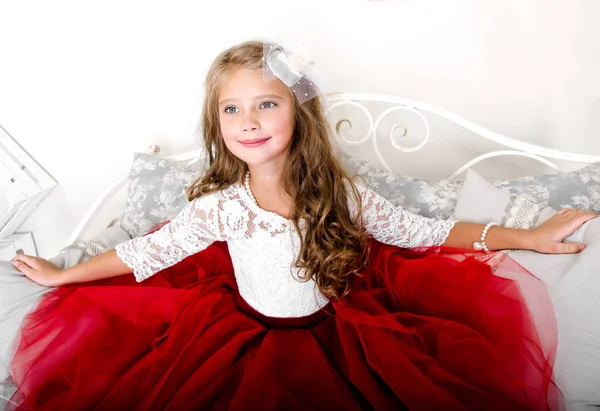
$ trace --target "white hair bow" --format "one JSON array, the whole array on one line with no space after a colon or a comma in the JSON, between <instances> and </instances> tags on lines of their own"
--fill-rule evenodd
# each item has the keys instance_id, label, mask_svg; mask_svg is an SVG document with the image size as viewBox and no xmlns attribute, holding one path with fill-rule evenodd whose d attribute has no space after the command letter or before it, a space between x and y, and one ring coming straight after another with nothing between
<instances>
[{"instance_id":1,"label":"white hair bow","mask_svg":"<svg viewBox=\"0 0 600 411\"><path fill-rule=\"evenodd\" d=\"M298 99L300 104L315 97L319 94L317 89L310 78L310 70L314 63L306 48L302 47L296 47L290 52L279 45L265 43L263 50L263 66L265 77L268 80L274 76L278 78L285 84L290 87Z\"/></svg>"}]
</instances>

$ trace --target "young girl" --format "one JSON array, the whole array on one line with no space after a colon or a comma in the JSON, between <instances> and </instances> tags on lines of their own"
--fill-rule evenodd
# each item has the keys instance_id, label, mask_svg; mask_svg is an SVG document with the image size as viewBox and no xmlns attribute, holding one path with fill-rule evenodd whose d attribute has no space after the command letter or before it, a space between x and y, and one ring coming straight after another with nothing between
<instances>
[{"instance_id":1,"label":"young girl","mask_svg":"<svg viewBox=\"0 0 600 411\"><path fill-rule=\"evenodd\" d=\"M270 66L262 42L247 42L223 52L213 64L207 76L203 128L209 164L207 172L189 187L189 205L173 220L155 232L129 241L64 272L45 260L28 256L17 256L13 264L32 281L55 288L25 320L12 363L11 378L18 388L12 400L21 407L52 410L316 409L435 410L475 409L496 410L541 410L562 408L562 398L551 377L556 336L552 308L543 284L501 253L486 253L486 249L531 249L546 253L576 253L584 246L561 241L595 214L565 209L536 229L528 231L428 219L407 213L347 176L334 157L323 109L310 80L292 68L285 74L286 59ZM523 294L534 296L527 303L546 318L530 316ZM485 251L470 251L474 242Z\"/></svg>"}]
</instances>

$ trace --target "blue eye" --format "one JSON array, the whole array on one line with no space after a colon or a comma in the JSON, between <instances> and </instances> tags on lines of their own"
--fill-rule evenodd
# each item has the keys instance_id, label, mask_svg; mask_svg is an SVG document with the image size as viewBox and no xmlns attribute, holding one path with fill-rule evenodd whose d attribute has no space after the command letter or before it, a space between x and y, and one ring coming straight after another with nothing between
<instances>
[{"instance_id":1,"label":"blue eye","mask_svg":"<svg viewBox=\"0 0 600 411\"><path fill-rule=\"evenodd\" d=\"M224 109L224 113L228 114L232 114L236 113L238 109L237 108L232 106L229 106Z\"/></svg>"},{"instance_id":2,"label":"blue eye","mask_svg":"<svg viewBox=\"0 0 600 411\"><path fill-rule=\"evenodd\" d=\"M272 108L277 107L277 104L275 102L267 101L265 102L263 102L260 107L263 108Z\"/></svg>"}]
</instances>

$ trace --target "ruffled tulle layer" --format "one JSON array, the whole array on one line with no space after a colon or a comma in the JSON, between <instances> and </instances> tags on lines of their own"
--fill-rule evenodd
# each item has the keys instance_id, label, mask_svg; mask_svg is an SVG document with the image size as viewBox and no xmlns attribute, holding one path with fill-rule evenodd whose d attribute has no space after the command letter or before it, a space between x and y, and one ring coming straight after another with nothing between
<instances>
[{"instance_id":1,"label":"ruffled tulle layer","mask_svg":"<svg viewBox=\"0 0 600 411\"><path fill-rule=\"evenodd\" d=\"M267 318L250 307L239 295L226 245L220 242L137 285L131 275L86 285L62 287L48 294L25 320L12 364L11 377L18 388L12 400L24 409L57 410L184 410L188 409L375 410L438 410L479 409L484 410L561 409L561 395L552 380L552 363L557 340L552 307L543 284L503 254L483 255L441 248L405 250L372 242L370 267L347 297L310 316L298 318Z\"/></svg>"}]
</instances>

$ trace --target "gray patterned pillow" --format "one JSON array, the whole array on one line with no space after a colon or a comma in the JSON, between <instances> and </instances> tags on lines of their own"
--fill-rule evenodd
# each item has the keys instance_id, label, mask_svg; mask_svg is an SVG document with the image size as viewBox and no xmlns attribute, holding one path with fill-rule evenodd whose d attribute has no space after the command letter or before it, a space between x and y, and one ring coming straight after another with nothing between
<instances>
[{"instance_id":1,"label":"gray patterned pillow","mask_svg":"<svg viewBox=\"0 0 600 411\"><path fill-rule=\"evenodd\" d=\"M172 162L153 155L142 153L136 153L129 176L129 184L126 208L121 220L120 224L133 238L147 233L155 224L175 217L188 203L184 188L200 175L198 171L189 169Z\"/></svg>"},{"instance_id":2,"label":"gray patterned pillow","mask_svg":"<svg viewBox=\"0 0 600 411\"><path fill-rule=\"evenodd\" d=\"M452 214L455 207L459 191L463 184L463 180L437 180L427 181L388 172L375 167L368 163L357 159L340 151L337 156L342 165L350 175L359 175L365 179L369 187L395 205L415 214L440 219L448 219Z\"/></svg>"},{"instance_id":3,"label":"gray patterned pillow","mask_svg":"<svg viewBox=\"0 0 600 411\"><path fill-rule=\"evenodd\" d=\"M396 205L416 214L441 219L451 218L460 190L463 185L463 180L421 180L384 171L340 151L337 158L350 174L357 174L363 177L373 190ZM518 195L523 201L528 199L532 202L557 209L566 208L577 208L600 213L600 164L593 164L577 171L543 175L534 177L523 177L510 180L502 180L489 182L495 187L508 191L515 199Z\"/></svg>"},{"instance_id":4,"label":"gray patterned pillow","mask_svg":"<svg viewBox=\"0 0 600 411\"><path fill-rule=\"evenodd\" d=\"M532 200L538 203L549 206L557 210L564 208L576 208L600 213L600 164L593 164L576 171L544 175L533 177L523 177L512 180L492 181L493 186L507 191L514 195L528 194Z\"/></svg>"}]
</instances>

